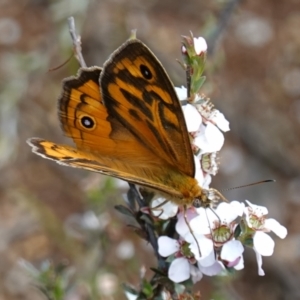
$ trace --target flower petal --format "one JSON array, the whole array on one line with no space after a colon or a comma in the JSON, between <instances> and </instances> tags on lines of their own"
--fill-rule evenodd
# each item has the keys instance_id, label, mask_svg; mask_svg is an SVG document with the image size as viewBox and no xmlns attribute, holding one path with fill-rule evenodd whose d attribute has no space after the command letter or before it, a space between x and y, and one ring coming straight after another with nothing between
<instances>
[{"instance_id":1,"label":"flower petal","mask_svg":"<svg viewBox=\"0 0 300 300\"><path fill-rule=\"evenodd\" d=\"M251 207L253 211L252 214L254 214L259 217L260 217L264 216L268 214L268 209L266 207L253 204L250 201L246 200L244 201ZM250 209L248 208L246 207L246 209Z\"/></svg>"},{"instance_id":2,"label":"flower petal","mask_svg":"<svg viewBox=\"0 0 300 300\"><path fill-rule=\"evenodd\" d=\"M207 45L206 40L202 37L195 38L194 36L194 48L197 55L201 55L200 54L207 51Z\"/></svg>"},{"instance_id":3,"label":"flower petal","mask_svg":"<svg viewBox=\"0 0 300 300\"><path fill-rule=\"evenodd\" d=\"M176 215L178 211L178 205L177 205L170 200L167 199L163 197L158 196L154 198L151 203L152 214L157 217L165 220L170 218ZM161 204L164 203L163 205Z\"/></svg>"},{"instance_id":4,"label":"flower petal","mask_svg":"<svg viewBox=\"0 0 300 300\"><path fill-rule=\"evenodd\" d=\"M264 270L262 268L262 256L256 251L255 250L256 257L258 268L258 272L259 276L264 276L265 274Z\"/></svg>"},{"instance_id":5,"label":"flower petal","mask_svg":"<svg viewBox=\"0 0 300 300\"><path fill-rule=\"evenodd\" d=\"M186 237L184 236L191 232L188 226L184 217L184 212L180 212L177 216L178 221L177 222L175 226L176 232L182 237ZM186 214L186 218L189 223L193 218L194 218L198 216L194 209L189 209L185 212Z\"/></svg>"},{"instance_id":6,"label":"flower petal","mask_svg":"<svg viewBox=\"0 0 300 300\"><path fill-rule=\"evenodd\" d=\"M229 127L229 122L225 119L224 114L217 110L215 110L211 118L210 119L213 123L217 125L217 127L223 131L224 132L226 132L230 130Z\"/></svg>"},{"instance_id":7,"label":"flower petal","mask_svg":"<svg viewBox=\"0 0 300 300\"><path fill-rule=\"evenodd\" d=\"M276 220L272 218L270 218L265 220L265 228L266 228L272 231L278 236L282 239L284 239L286 237L287 233L287 229L283 226Z\"/></svg>"},{"instance_id":8,"label":"flower petal","mask_svg":"<svg viewBox=\"0 0 300 300\"><path fill-rule=\"evenodd\" d=\"M203 267L207 267L211 266L215 263L216 259L215 253L214 251L213 244L212 240L209 239L204 237L202 240L198 240L199 246L200 246L201 256L200 258L198 254L197 256L195 250L197 251L197 249L192 249L190 245L190 248L193 253L194 253L195 257L199 264Z\"/></svg>"},{"instance_id":9,"label":"flower petal","mask_svg":"<svg viewBox=\"0 0 300 300\"><path fill-rule=\"evenodd\" d=\"M209 189L209 186L212 180L212 179L211 175L207 174L206 173L203 179L203 183L202 186L201 184L202 188L207 189Z\"/></svg>"},{"instance_id":10,"label":"flower petal","mask_svg":"<svg viewBox=\"0 0 300 300\"><path fill-rule=\"evenodd\" d=\"M241 202L234 200L235 201L231 201L230 204L232 208L233 209L234 209L237 215L241 217L242 216L244 212L245 204Z\"/></svg>"},{"instance_id":11,"label":"flower petal","mask_svg":"<svg viewBox=\"0 0 300 300\"><path fill-rule=\"evenodd\" d=\"M254 236L253 238L253 242L254 248L257 252L263 256L271 256L273 253L275 244L272 238L267 234L263 232L259 231L257 231Z\"/></svg>"},{"instance_id":12,"label":"flower petal","mask_svg":"<svg viewBox=\"0 0 300 300\"><path fill-rule=\"evenodd\" d=\"M197 211L199 215L191 220L190 225L192 231L198 234L207 234L211 233L211 228L209 223L208 216L207 216L204 208L201 207L197 209ZM208 214L210 210L207 210L207 212Z\"/></svg>"},{"instance_id":13,"label":"flower petal","mask_svg":"<svg viewBox=\"0 0 300 300\"><path fill-rule=\"evenodd\" d=\"M243 256L241 256L239 261L234 267L234 269L239 270L245 269L244 268L244 260Z\"/></svg>"},{"instance_id":14,"label":"flower petal","mask_svg":"<svg viewBox=\"0 0 300 300\"><path fill-rule=\"evenodd\" d=\"M216 126L209 122L204 127L203 123L200 127L200 130L199 135L196 136L193 143L201 149L201 153L208 153L215 152L219 151L222 147L224 143L224 137L222 133Z\"/></svg>"},{"instance_id":15,"label":"flower petal","mask_svg":"<svg viewBox=\"0 0 300 300\"><path fill-rule=\"evenodd\" d=\"M231 204L232 203L221 202L218 206L215 211L219 218L221 222L227 223L228 224L235 220L238 216L237 211Z\"/></svg>"},{"instance_id":16,"label":"flower petal","mask_svg":"<svg viewBox=\"0 0 300 300\"><path fill-rule=\"evenodd\" d=\"M184 106L183 107L183 111L187 127L188 132L194 132L198 131L200 126L202 122L202 118L198 111L193 105L189 104L188 104Z\"/></svg>"},{"instance_id":17,"label":"flower petal","mask_svg":"<svg viewBox=\"0 0 300 300\"><path fill-rule=\"evenodd\" d=\"M192 280L194 284L202 279L203 275L201 271L196 266L192 265L190 265L190 272L192 279Z\"/></svg>"},{"instance_id":18,"label":"flower petal","mask_svg":"<svg viewBox=\"0 0 300 300\"><path fill-rule=\"evenodd\" d=\"M179 251L180 247L178 241L169 237L165 236L160 236L158 239L158 251L161 256L166 257L167 257Z\"/></svg>"},{"instance_id":19,"label":"flower petal","mask_svg":"<svg viewBox=\"0 0 300 300\"><path fill-rule=\"evenodd\" d=\"M214 276L219 274L225 269L224 265L220 262L218 261L214 261L216 262L212 265L208 267L204 267L202 266L198 263L199 268L202 273L208 276Z\"/></svg>"},{"instance_id":20,"label":"flower petal","mask_svg":"<svg viewBox=\"0 0 300 300\"><path fill-rule=\"evenodd\" d=\"M180 87L175 87L175 90L179 100L186 100L187 98L187 91L186 87L182 86Z\"/></svg>"},{"instance_id":21,"label":"flower petal","mask_svg":"<svg viewBox=\"0 0 300 300\"><path fill-rule=\"evenodd\" d=\"M195 178L198 182L201 187L203 187L204 176L203 171L201 167L200 160L195 156L194 155L195 167L195 176L194 176Z\"/></svg>"},{"instance_id":22,"label":"flower petal","mask_svg":"<svg viewBox=\"0 0 300 300\"><path fill-rule=\"evenodd\" d=\"M168 275L169 279L173 281L174 282L178 283L186 280L189 279L190 275L190 265L187 259L183 257L179 257L181 258L176 258L171 264L169 268Z\"/></svg>"},{"instance_id":23,"label":"flower petal","mask_svg":"<svg viewBox=\"0 0 300 300\"><path fill-rule=\"evenodd\" d=\"M235 260L239 257L242 256L243 251L244 253L244 248L241 242L237 240L233 240L226 242L223 246L221 252L221 258L226 261L231 262Z\"/></svg>"}]
</instances>

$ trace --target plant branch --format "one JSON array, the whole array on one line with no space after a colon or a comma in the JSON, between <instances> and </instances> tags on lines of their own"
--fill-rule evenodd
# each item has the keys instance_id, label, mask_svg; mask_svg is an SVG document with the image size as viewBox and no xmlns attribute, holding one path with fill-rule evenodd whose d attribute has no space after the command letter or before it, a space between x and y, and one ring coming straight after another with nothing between
<instances>
[{"instance_id":1,"label":"plant branch","mask_svg":"<svg viewBox=\"0 0 300 300\"><path fill-rule=\"evenodd\" d=\"M87 67L87 66L83 57L82 52L81 44L81 40L80 36L77 36L76 31L74 17L73 18L72 16L68 18L68 24L69 30L73 43L74 50L75 56L79 63L81 67Z\"/></svg>"}]
</instances>

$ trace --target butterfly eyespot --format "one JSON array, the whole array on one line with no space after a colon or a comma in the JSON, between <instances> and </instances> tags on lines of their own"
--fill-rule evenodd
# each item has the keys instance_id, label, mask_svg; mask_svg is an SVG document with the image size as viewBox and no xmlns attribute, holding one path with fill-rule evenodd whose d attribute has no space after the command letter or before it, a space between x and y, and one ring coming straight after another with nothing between
<instances>
[{"instance_id":1,"label":"butterfly eyespot","mask_svg":"<svg viewBox=\"0 0 300 300\"><path fill-rule=\"evenodd\" d=\"M96 123L94 119L95 118L93 118L89 116L84 116L80 117L80 122L83 127L88 130L91 130L95 128Z\"/></svg>"},{"instance_id":2,"label":"butterfly eyespot","mask_svg":"<svg viewBox=\"0 0 300 300\"><path fill-rule=\"evenodd\" d=\"M151 72L148 67L142 64L140 66L140 70L142 74L143 77L148 80L152 79L153 76Z\"/></svg>"}]
</instances>

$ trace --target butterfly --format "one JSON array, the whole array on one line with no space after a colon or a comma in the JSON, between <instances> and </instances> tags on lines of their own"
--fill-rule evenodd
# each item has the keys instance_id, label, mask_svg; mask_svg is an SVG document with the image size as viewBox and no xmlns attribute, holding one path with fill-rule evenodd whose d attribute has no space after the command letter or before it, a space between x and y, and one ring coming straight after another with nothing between
<instances>
[{"instance_id":1,"label":"butterfly","mask_svg":"<svg viewBox=\"0 0 300 300\"><path fill-rule=\"evenodd\" d=\"M81 68L77 76L66 78L63 82L63 90L58 102L58 113L61 126L64 133L73 139L76 148L70 146L58 144L39 138L31 138L26 142L31 146L34 153L48 159L53 160L62 165L89 170L125 180L131 183L138 184L167 196L177 205L198 206L209 202L208 191L202 188L194 177L195 173L194 156L191 147L190 140L181 106L173 85L162 65L149 48L137 39L130 39L113 52L102 68L97 67Z\"/></svg>"}]
</instances>

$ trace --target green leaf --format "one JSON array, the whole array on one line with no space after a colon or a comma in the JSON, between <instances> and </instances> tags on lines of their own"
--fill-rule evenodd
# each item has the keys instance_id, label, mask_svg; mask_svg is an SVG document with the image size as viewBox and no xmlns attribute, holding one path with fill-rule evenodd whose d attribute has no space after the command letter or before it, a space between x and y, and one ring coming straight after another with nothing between
<instances>
[{"instance_id":1,"label":"green leaf","mask_svg":"<svg viewBox=\"0 0 300 300\"><path fill-rule=\"evenodd\" d=\"M148 237L145 231L136 227L132 226L129 226L129 227L133 227L134 228L134 232L141 238L147 241L148 243Z\"/></svg>"},{"instance_id":2,"label":"green leaf","mask_svg":"<svg viewBox=\"0 0 300 300\"><path fill-rule=\"evenodd\" d=\"M204 83L206 79L206 77L204 76L200 77L199 79L195 80L193 80L191 85L192 94L194 94L198 93L200 89Z\"/></svg>"},{"instance_id":3,"label":"green leaf","mask_svg":"<svg viewBox=\"0 0 300 300\"><path fill-rule=\"evenodd\" d=\"M182 294L185 290L186 288L184 283L175 283L174 285L176 293L178 294Z\"/></svg>"},{"instance_id":4,"label":"green leaf","mask_svg":"<svg viewBox=\"0 0 300 300\"><path fill-rule=\"evenodd\" d=\"M136 218L135 217L135 214L128 208L122 205L117 205L113 207L122 214L125 215L132 217Z\"/></svg>"},{"instance_id":5,"label":"green leaf","mask_svg":"<svg viewBox=\"0 0 300 300\"><path fill-rule=\"evenodd\" d=\"M149 215L144 214L139 218L148 224L152 226L153 226L153 221Z\"/></svg>"},{"instance_id":6,"label":"green leaf","mask_svg":"<svg viewBox=\"0 0 300 300\"><path fill-rule=\"evenodd\" d=\"M168 257L166 260L169 264L170 263L175 259L175 254L173 254L169 256Z\"/></svg>"},{"instance_id":7,"label":"green leaf","mask_svg":"<svg viewBox=\"0 0 300 300\"><path fill-rule=\"evenodd\" d=\"M164 277L166 277L166 273L161 270L158 270L160 269L150 267L150 268L154 273Z\"/></svg>"},{"instance_id":8,"label":"green leaf","mask_svg":"<svg viewBox=\"0 0 300 300\"><path fill-rule=\"evenodd\" d=\"M165 232L168 228L168 227L170 224L170 220L166 220L166 221L162 223L162 232Z\"/></svg>"},{"instance_id":9,"label":"green leaf","mask_svg":"<svg viewBox=\"0 0 300 300\"><path fill-rule=\"evenodd\" d=\"M153 293L153 288L151 284L149 282L145 281L143 282L142 291L145 295L145 296L149 298L150 297L152 297Z\"/></svg>"},{"instance_id":10,"label":"green leaf","mask_svg":"<svg viewBox=\"0 0 300 300\"><path fill-rule=\"evenodd\" d=\"M252 248L253 246L253 240L252 236L250 237L245 238L243 244L246 246L248 246Z\"/></svg>"},{"instance_id":11,"label":"green leaf","mask_svg":"<svg viewBox=\"0 0 300 300\"><path fill-rule=\"evenodd\" d=\"M242 231L241 227L239 224L235 229L234 233L234 237L237 238L239 237Z\"/></svg>"},{"instance_id":12,"label":"green leaf","mask_svg":"<svg viewBox=\"0 0 300 300\"><path fill-rule=\"evenodd\" d=\"M130 187L126 195L124 195L125 202L129 205L130 209L135 210L136 206L136 197L137 191L135 190L131 187Z\"/></svg>"}]
</instances>

